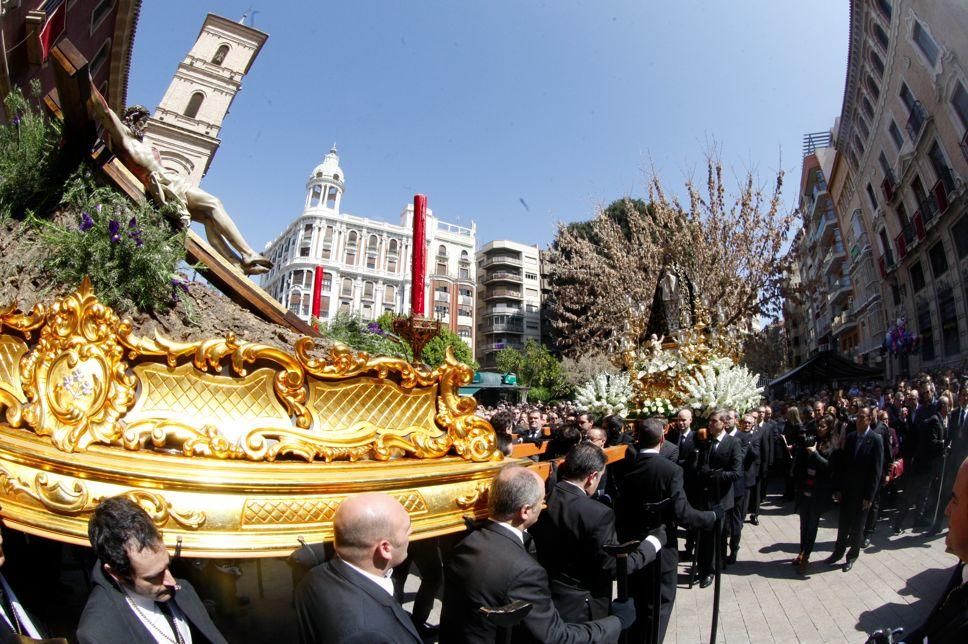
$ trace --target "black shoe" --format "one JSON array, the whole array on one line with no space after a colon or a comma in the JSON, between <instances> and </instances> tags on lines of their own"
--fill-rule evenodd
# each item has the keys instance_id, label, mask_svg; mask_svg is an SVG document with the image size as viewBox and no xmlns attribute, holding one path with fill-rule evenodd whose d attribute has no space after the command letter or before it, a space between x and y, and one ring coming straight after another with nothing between
<instances>
[{"instance_id":1,"label":"black shoe","mask_svg":"<svg viewBox=\"0 0 968 644\"><path fill-rule=\"evenodd\" d=\"M892 534L895 536L903 534L904 530L901 526L897 525L893 526L892 527Z\"/></svg>"},{"instance_id":2,"label":"black shoe","mask_svg":"<svg viewBox=\"0 0 968 644\"><path fill-rule=\"evenodd\" d=\"M837 554L833 554L825 560L825 563L831 565L835 564L843 557L843 553Z\"/></svg>"},{"instance_id":3,"label":"black shoe","mask_svg":"<svg viewBox=\"0 0 968 644\"><path fill-rule=\"evenodd\" d=\"M738 548L731 551L726 558L726 564L736 564L737 560Z\"/></svg>"},{"instance_id":4,"label":"black shoe","mask_svg":"<svg viewBox=\"0 0 968 644\"><path fill-rule=\"evenodd\" d=\"M758 517L757 515L753 515L750 517L750 521L749 521L751 525L758 526L759 524Z\"/></svg>"},{"instance_id":5,"label":"black shoe","mask_svg":"<svg viewBox=\"0 0 968 644\"><path fill-rule=\"evenodd\" d=\"M714 579L712 575L706 575L701 578L700 583L700 588L703 589L708 587L713 584Z\"/></svg>"},{"instance_id":6,"label":"black shoe","mask_svg":"<svg viewBox=\"0 0 968 644\"><path fill-rule=\"evenodd\" d=\"M439 632L439 626L424 623L415 625L417 631L421 638L425 640L438 638Z\"/></svg>"},{"instance_id":7,"label":"black shoe","mask_svg":"<svg viewBox=\"0 0 968 644\"><path fill-rule=\"evenodd\" d=\"M870 538L866 536L863 540L862 547L866 549L866 548L870 547L871 543Z\"/></svg>"},{"instance_id":8,"label":"black shoe","mask_svg":"<svg viewBox=\"0 0 968 644\"><path fill-rule=\"evenodd\" d=\"M843 572L848 572L851 570L855 560L853 559L848 559L845 563L842 568Z\"/></svg>"}]
</instances>

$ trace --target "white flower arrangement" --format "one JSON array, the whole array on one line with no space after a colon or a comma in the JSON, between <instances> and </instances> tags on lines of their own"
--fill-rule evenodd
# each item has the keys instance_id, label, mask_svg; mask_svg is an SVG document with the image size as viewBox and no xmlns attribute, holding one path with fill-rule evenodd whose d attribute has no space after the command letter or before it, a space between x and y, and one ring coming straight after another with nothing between
<instances>
[{"instance_id":1,"label":"white flower arrangement","mask_svg":"<svg viewBox=\"0 0 968 644\"><path fill-rule=\"evenodd\" d=\"M665 349L661 349L644 358L638 365L638 378L640 379L646 376L667 372L671 375L675 375L684 369L687 365L685 361L677 351Z\"/></svg>"},{"instance_id":2,"label":"white flower arrangement","mask_svg":"<svg viewBox=\"0 0 968 644\"><path fill-rule=\"evenodd\" d=\"M584 409L594 414L601 415L616 415L624 417L628 415L628 406L633 394L632 386L627 371L616 374L608 374L603 372L597 375L576 390L575 397L576 402Z\"/></svg>"},{"instance_id":3,"label":"white flower arrangement","mask_svg":"<svg viewBox=\"0 0 968 644\"><path fill-rule=\"evenodd\" d=\"M654 416L671 417L677 410L668 398L658 397L659 398L646 399L641 402L640 410L641 415L650 417Z\"/></svg>"},{"instance_id":4,"label":"white flower arrangement","mask_svg":"<svg viewBox=\"0 0 968 644\"><path fill-rule=\"evenodd\" d=\"M715 408L733 408L739 413L744 413L758 404L762 393L762 388L757 386L758 377L746 368L734 364L729 358L721 358L704 365L699 366L680 380L686 404L705 417Z\"/></svg>"}]
</instances>

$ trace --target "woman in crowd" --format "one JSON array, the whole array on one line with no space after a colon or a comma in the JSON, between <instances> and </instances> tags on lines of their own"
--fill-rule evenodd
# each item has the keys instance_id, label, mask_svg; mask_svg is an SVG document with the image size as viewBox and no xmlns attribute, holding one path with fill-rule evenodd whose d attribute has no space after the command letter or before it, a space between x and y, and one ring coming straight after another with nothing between
<instances>
[{"instance_id":1,"label":"woman in crowd","mask_svg":"<svg viewBox=\"0 0 968 644\"><path fill-rule=\"evenodd\" d=\"M835 450L831 438L831 431L835 423L834 416L826 415L818 421L815 439L809 436L802 448L804 466L798 483L799 493L796 506L800 517L800 554L791 562L798 567L799 574L805 574L816 539L820 518L830 506L832 491L831 459Z\"/></svg>"},{"instance_id":2,"label":"woman in crowd","mask_svg":"<svg viewBox=\"0 0 968 644\"><path fill-rule=\"evenodd\" d=\"M784 500L795 500L794 487L794 474L793 447L798 444L803 435L803 426L799 409L795 406L790 406L787 411L785 424L781 435L783 439L784 447L779 456L782 460L785 477L785 483Z\"/></svg>"}]
</instances>

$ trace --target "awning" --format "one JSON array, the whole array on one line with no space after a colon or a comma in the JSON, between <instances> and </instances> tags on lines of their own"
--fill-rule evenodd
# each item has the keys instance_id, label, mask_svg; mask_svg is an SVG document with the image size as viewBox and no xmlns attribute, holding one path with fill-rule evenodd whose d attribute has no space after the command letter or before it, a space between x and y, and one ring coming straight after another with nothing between
<instances>
[{"instance_id":1,"label":"awning","mask_svg":"<svg viewBox=\"0 0 968 644\"><path fill-rule=\"evenodd\" d=\"M459 388L459 394L465 396L471 396L477 392L481 389L481 387L475 386L465 386Z\"/></svg>"},{"instance_id":2,"label":"awning","mask_svg":"<svg viewBox=\"0 0 968 644\"><path fill-rule=\"evenodd\" d=\"M840 382L876 379L883 377L882 369L860 365L833 351L822 351L802 364L770 382L768 386L773 387L791 381L802 383L815 383L824 384L836 381Z\"/></svg>"}]
</instances>

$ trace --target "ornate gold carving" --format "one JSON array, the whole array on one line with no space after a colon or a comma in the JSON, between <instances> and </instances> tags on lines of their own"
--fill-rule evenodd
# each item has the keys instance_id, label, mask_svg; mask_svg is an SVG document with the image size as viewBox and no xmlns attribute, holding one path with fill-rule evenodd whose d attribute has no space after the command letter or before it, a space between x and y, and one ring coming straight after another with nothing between
<instances>
[{"instance_id":1,"label":"ornate gold carving","mask_svg":"<svg viewBox=\"0 0 968 644\"><path fill-rule=\"evenodd\" d=\"M485 504L490 487L489 481L482 481L477 483L469 493L456 497L454 501L459 508L466 510L473 508L480 502L481 506Z\"/></svg>"},{"instance_id":2,"label":"ornate gold carving","mask_svg":"<svg viewBox=\"0 0 968 644\"><path fill-rule=\"evenodd\" d=\"M252 527L272 525L309 525L326 523L332 521L339 506L346 496L325 496L296 499L288 498L263 498L246 500L241 521L243 527ZM428 513L428 507L425 498L418 490L391 493L412 516Z\"/></svg>"},{"instance_id":3,"label":"ornate gold carving","mask_svg":"<svg viewBox=\"0 0 968 644\"><path fill-rule=\"evenodd\" d=\"M4 307L0 307L0 332L6 326L21 333L28 341L32 336L32 332L43 325L46 321L47 311L43 304L36 304L29 313L24 313L17 310L15 306L11 305Z\"/></svg>"},{"instance_id":4,"label":"ornate gold carving","mask_svg":"<svg viewBox=\"0 0 968 644\"><path fill-rule=\"evenodd\" d=\"M40 307L26 315L0 310L0 323L25 334L40 327L40 340L31 348L11 336L0 336L0 400L10 425L26 424L65 451L82 450L95 443L121 446L134 451L149 448L180 450L184 455L269 462L285 456L308 460L388 460L405 455L436 459L453 451L471 462L499 458L490 424L474 415L475 400L457 395L459 387L472 379L472 369L457 362L449 351L445 364L433 370L396 357L372 356L336 344L324 358L314 354L315 344L307 337L296 342L292 354L270 346L239 341L233 336L186 343L169 340L157 334L152 339L136 336L129 320L121 321L112 310L98 302L86 279L77 292L58 301L49 311Z\"/></svg>"},{"instance_id":5,"label":"ornate gold carving","mask_svg":"<svg viewBox=\"0 0 968 644\"><path fill-rule=\"evenodd\" d=\"M46 473L37 473L32 484L23 481L0 467L0 487L6 495L21 493L33 499L55 514L72 516L91 513L102 501L103 497L94 498L89 493L85 484L77 479L65 481L52 477ZM179 512L174 510L171 503L160 494L138 490L130 490L122 494L141 506L148 514L157 526L162 527L171 519L183 527L194 530L202 526L206 520L205 514L199 511Z\"/></svg>"},{"instance_id":6,"label":"ornate gold carving","mask_svg":"<svg viewBox=\"0 0 968 644\"><path fill-rule=\"evenodd\" d=\"M23 388L29 402L23 409L24 419L37 434L51 436L54 444L64 451L74 451L88 447L92 442L111 443L119 439L122 429L120 418L133 404L136 384L123 359L123 349L117 338L120 320L112 310L99 302L93 294L90 282L86 277L77 292L56 303L51 309L36 346L21 362Z\"/></svg>"}]
</instances>

